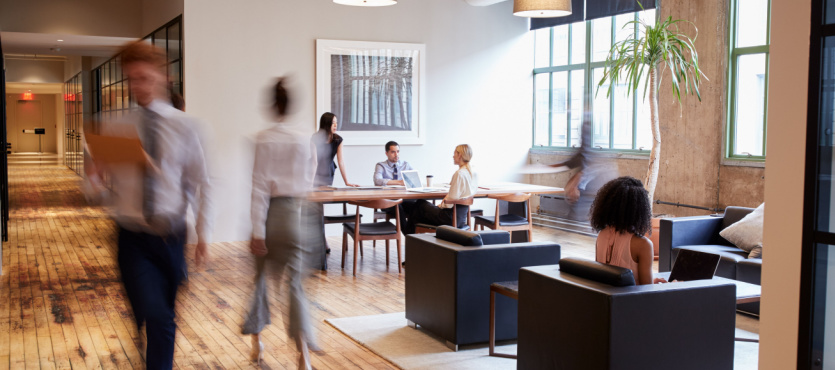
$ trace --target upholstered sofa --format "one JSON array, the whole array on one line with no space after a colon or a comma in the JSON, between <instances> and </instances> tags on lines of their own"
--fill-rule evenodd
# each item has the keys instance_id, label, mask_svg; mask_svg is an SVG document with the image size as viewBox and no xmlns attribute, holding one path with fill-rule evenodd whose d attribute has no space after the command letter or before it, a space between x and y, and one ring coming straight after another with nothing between
<instances>
[{"instance_id":1,"label":"upholstered sofa","mask_svg":"<svg viewBox=\"0 0 835 370\"><path fill-rule=\"evenodd\" d=\"M720 283L710 280L635 286L631 270L590 261L565 258L557 265L528 267L521 269L519 280L517 369L733 369L736 287L731 283Z\"/></svg>"},{"instance_id":2,"label":"upholstered sofa","mask_svg":"<svg viewBox=\"0 0 835 370\"><path fill-rule=\"evenodd\" d=\"M443 338L449 347L456 349L458 345L488 342L489 326L489 293L491 283L518 280L519 269L526 266L557 264L560 258L560 246L555 243L535 242L510 244L510 234L506 231L472 231L458 230L448 226L440 226L435 234L409 234L406 239L406 254L408 262L405 285L406 291L406 317L410 322ZM515 300L499 295L496 300L496 339L507 340L516 338L517 305Z\"/></svg>"},{"instance_id":3,"label":"upholstered sofa","mask_svg":"<svg viewBox=\"0 0 835 370\"><path fill-rule=\"evenodd\" d=\"M719 216L702 216L661 219L660 226L659 271L670 271L680 249L687 249L716 254L720 255L720 262L715 275L723 277L760 285L762 258L748 258L748 252L738 248L720 236L719 232L740 220L755 209L740 207L727 207L724 214ZM742 304L738 309L759 315L759 303Z\"/></svg>"}]
</instances>

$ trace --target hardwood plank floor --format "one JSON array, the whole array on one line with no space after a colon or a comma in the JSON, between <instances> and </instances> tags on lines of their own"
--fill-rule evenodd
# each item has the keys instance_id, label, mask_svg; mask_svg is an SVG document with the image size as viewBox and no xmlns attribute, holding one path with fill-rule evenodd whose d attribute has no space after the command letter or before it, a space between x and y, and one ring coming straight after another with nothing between
<instances>
[{"instance_id":1,"label":"hardwood plank floor","mask_svg":"<svg viewBox=\"0 0 835 370\"><path fill-rule=\"evenodd\" d=\"M87 206L79 190L80 178L64 166L46 161L14 161L10 160L10 212L9 241L3 244L3 274L0 278L0 369L37 368L77 369L92 368L144 368L144 360L132 314L120 281L116 262L115 227L103 208ZM205 271L190 270L189 279L181 288L177 301L177 334L174 366L183 369L253 368L248 359L250 339L239 332L250 298L254 269L246 242L224 242L211 244L212 261ZM396 367L325 324L324 319L404 311L406 269L399 275L394 257L386 267L384 242L373 248L366 242L356 278L349 269L341 270L341 236L328 238L332 249L328 272L317 271L308 278L306 288L323 355L312 354L313 366L318 369L391 369ZM263 368L292 369L296 367L297 353L286 333L287 292L273 283L271 290L273 323L263 333L266 351ZM536 227L534 240L555 240L563 245L563 256L594 257L593 238ZM193 249L188 246L186 259L192 264ZM346 266L353 262L350 254Z\"/></svg>"}]
</instances>

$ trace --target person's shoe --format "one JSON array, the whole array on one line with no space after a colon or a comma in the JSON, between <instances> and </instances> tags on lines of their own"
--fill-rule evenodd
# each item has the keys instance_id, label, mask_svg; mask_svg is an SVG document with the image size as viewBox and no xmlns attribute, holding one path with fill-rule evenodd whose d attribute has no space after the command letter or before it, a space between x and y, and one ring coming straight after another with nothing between
<instances>
[{"instance_id":1,"label":"person's shoe","mask_svg":"<svg viewBox=\"0 0 835 370\"><path fill-rule=\"evenodd\" d=\"M331 253L331 249L330 248L326 248L326 254L330 254Z\"/></svg>"},{"instance_id":2,"label":"person's shoe","mask_svg":"<svg viewBox=\"0 0 835 370\"><path fill-rule=\"evenodd\" d=\"M403 261L401 264L402 267L406 267L406 261Z\"/></svg>"},{"instance_id":3,"label":"person's shoe","mask_svg":"<svg viewBox=\"0 0 835 370\"><path fill-rule=\"evenodd\" d=\"M263 354L264 346L260 339L260 334L253 334L251 339L252 343L252 347L250 355L250 360L255 363L260 364L263 359Z\"/></svg>"}]
</instances>

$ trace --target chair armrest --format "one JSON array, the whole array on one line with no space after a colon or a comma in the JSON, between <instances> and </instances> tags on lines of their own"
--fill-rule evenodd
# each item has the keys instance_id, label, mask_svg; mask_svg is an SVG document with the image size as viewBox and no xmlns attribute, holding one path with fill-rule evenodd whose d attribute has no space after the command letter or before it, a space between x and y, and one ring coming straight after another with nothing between
<instances>
[{"instance_id":1,"label":"chair armrest","mask_svg":"<svg viewBox=\"0 0 835 370\"><path fill-rule=\"evenodd\" d=\"M695 217L687 217L663 219L660 222L659 271L670 271L672 264L672 249L680 246L714 244L717 242L719 232L722 227L723 217L705 216L697 216Z\"/></svg>"}]
</instances>

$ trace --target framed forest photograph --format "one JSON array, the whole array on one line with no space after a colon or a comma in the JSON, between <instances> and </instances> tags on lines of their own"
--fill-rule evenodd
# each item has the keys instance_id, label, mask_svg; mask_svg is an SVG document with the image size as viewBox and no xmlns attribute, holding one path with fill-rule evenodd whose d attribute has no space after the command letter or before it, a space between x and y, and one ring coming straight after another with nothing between
<instances>
[{"instance_id":1,"label":"framed forest photograph","mask_svg":"<svg viewBox=\"0 0 835 370\"><path fill-rule=\"evenodd\" d=\"M382 145L392 139L403 145L419 145L424 143L423 111L425 76L425 44L326 40L318 39L316 43L316 78L317 118L326 112L334 113L338 118L338 133L345 138L345 145Z\"/></svg>"}]
</instances>

